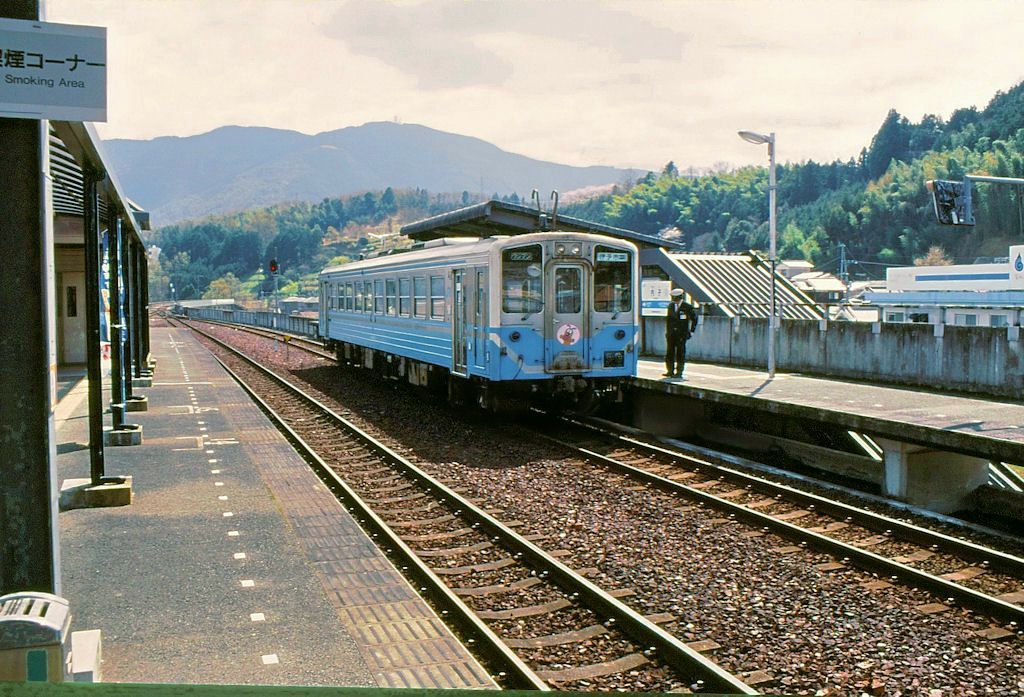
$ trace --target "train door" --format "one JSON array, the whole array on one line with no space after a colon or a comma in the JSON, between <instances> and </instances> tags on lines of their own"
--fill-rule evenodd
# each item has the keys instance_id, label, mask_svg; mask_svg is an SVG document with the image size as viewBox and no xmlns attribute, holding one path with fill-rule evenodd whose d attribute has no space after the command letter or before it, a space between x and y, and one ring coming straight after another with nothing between
<instances>
[{"instance_id":1,"label":"train door","mask_svg":"<svg viewBox=\"0 0 1024 697\"><path fill-rule=\"evenodd\" d=\"M473 365L477 368L486 369L487 363L488 319L487 294L487 271L485 267L476 267L475 272L474 304L473 313Z\"/></svg>"},{"instance_id":2,"label":"train door","mask_svg":"<svg viewBox=\"0 0 1024 697\"><path fill-rule=\"evenodd\" d=\"M319 335L325 337L329 337L329 319L328 312L329 308L328 301L328 293L330 287L326 281L322 281L321 285L319 314L320 320L318 331Z\"/></svg>"},{"instance_id":3,"label":"train door","mask_svg":"<svg viewBox=\"0 0 1024 697\"><path fill-rule=\"evenodd\" d=\"M561 261L550 265L545 306L546 323L545 340L545 364L547 372L578 371L585 370L589 364L589 343L586 339L589 330L586 309L589 304L589 268L583 262Z\"/></svg>"},{"instance_id":4,"label":"train door","mask_svg":"<svg viewBox=\"0 0 1024 697\"><path fill-rule=\"evenodd\" d=\"M452 319L452 374L465 377L467 372L467 353L468 343L466 335L466 328L469 318L468 314L469 310L466 295L466 285L465 271L461 269L454 269L452 273L453 297L454 301Z\"/></svg>"},{"instance_id":5,"label":"train door","mask_svg":"<svg viewBox=\"0 0 1024 697\"><path fill-rule=\"evenodd\" d=\"M61 286L59 300L59 316L61 324L60 340L60 360L64 364L86 363L86 342L85 292L85 274L80 272L66 272L61 274Z\"/></svg>"}]
</instances>

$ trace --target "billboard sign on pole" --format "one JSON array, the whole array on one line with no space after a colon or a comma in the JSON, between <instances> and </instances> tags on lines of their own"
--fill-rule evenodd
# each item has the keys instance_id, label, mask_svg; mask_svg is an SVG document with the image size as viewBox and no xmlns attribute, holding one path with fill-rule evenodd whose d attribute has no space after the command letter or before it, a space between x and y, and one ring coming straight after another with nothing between
<instances>
[{"instance_id":1,"label":"billboard sign on pole","mask_svg":"<svg viewBox=\"0 0 1024 697\"><path fill-rule=\"evenodd\" d=\"M0 19L0 117L70 121L107 121L106 71L106 28L8 19Z\"/></svg>"}]
</instances>

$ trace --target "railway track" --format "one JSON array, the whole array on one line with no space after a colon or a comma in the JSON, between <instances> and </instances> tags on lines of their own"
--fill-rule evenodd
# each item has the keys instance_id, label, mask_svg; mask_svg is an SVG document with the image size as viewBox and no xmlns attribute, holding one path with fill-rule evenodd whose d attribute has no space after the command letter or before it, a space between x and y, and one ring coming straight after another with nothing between
<instances>
[{"instance_id":1,"label":"railway track","mask_svg":"<svg viewBox=\"0 0 1024 697\"><path fill-rule=\"evenodd\" d=\"M889 654L912 651L924 654L939 650L951 655L954 666L960 662L954 646L960 643L969 654L963 665L971 668L953 668L951 672L961 671L959 684L967 685L978 680L989 680L988 671L978 666L988 665L994 655L1006 656L1018 640L1012 638L1021 626L1008 619L1001 627L971 618L964 609L971 606L970 593L965 601L946 594L946 589L931 590L932 598L916 591L918 587L927 587L913 576L891 574L885 571L869 571L868 575L849 568L857 563L850 557L845 561L831 552L815 555L816 547L811 545L789 544L776 538L773 529L789 534L788 527L769 524L739 522L743 515L728 512L716 513L710 500L680 501L676 492L646 483L623 479L624 475L606 476L593 466L602 457L627 460L640 465L644 459L652 460L655 469L670 466L666 461L654 461L652 456L619 438L586 429L577 432L575 445L582 446L587 451L557 464L555 469L581 473L577 478L587 486L622 491L617 509L635 507L638 500L649 501L668 498L668 506L676 518L658 523L659 529L663 525L669 530L678 523L684 523L701 535L711 535L721 542L728 536L742 538L756 545L771 545L768 556L777 557L782 577L791 579L800 563L807 566L810 579L828 575L842 580L810 584L820 589L792 587L788 592L822 593L827 586L833 594L845 584L864 588L856 602L838 595L834 600L824 595L814 602L798 601L794 608L812 609L818 605L817 614L827 614L829 604L839 606L841 616L858 618L854 620L845 619L838 632L828 630L824 635L842 635L846 625L864 623L856 634L863 643L863 632L876 633L869 646L845 647L841 656L832 655L828 648L836 639L817 640L817 645L808 645L786 628L791 624L808 628L819 618L804 619L798 616L776 619L764 616L763 603L770 607L780 607L779 601L766 599L760 591L752 596L753 607L737 607L726 599L726 610L734 608L734 617L715 615L719 619L702 622L698 618L707 606L707 594L694 589L698 586L709 588L732 574L709 566L708 573L714 575L710 580L692 574L686 587L686 575L662 578L657 574L670 573L671 563L651 558L651 554L626 562L613 561L613 543L591 536L585 538L579 527L585 518L578 503L568 520L540 521L530 519L516 507L529 491L512 490L525 484L511 484L512 477L505 479L503 471L484 472L482 480L475 482L470 481L473 468L429 457L419 464L423 469L433 469L438 476L447 477L495 508L505 509L507 516L523 518L523 528L536 535L562 539L563 551L572 552L567 558L577 568L593 567L601 571L596 576L604 586L635 588L637 595L623 599L635 607L643 607L646 614L666 612L676 615L676 620L667 622L664 626L686 642L699 641L694 646L714 655L717 662L749 680L782 692L815 690L821 679L806 675L817 662L822 666L817 670L821 676L836 671L836 665L853 665L838 671L845 687L865 691L874 691L880 685L901 685L902 676L918 674L918 662L926 660L927 656L908 659L910 667L890 667ZM883 538L862 546L851 544L857 550L883 551L894 556L900 556L899 552L932 552L925 565L937 564L948 556L955 539L944 535L936 542L930 542L926 551L918 540L916 549L889 549L890 545L907 544L906 535L918 535L915 531L908 531L901 521L879 519L868 528L861 527L861 516L870 521L870 514L860 509L839 509L845 515L840 519L820 520L816 518L831 501L804 498L778 499L784 492L776 490L769 494L754 482L722 479L728 473L712 470L708 463L692 463L684 466L674 463L675 471L663 470L655 475L668 480L667 474L678 476L696 492L730 494L715 498L751 503L768 499L772 502L749 508L783 516L799 511L798 515L788 516L790 523L808 528L833 526L832 534L844 531L849 543L871 538ZM955 574L965 569L964 559L968 560L971 567L983 569L985 573L969 572L972 578L964 579L977 586L997 581L1000 574L1011 574L1012 560L989 557L970 556L984 553L983 549L973 550L968 546L949 567L937 567L933 569L942 576L948 568ZM969 639L965 636L941 644L951 648L933 649L917 648L948 634L951 629L935 634L938 627L960 625L959 633L965 634L964 625L981 632ZM771 666L774 676L751 675L751 655L760 655L765 668ZM764 548L755 553L748 549L732 552L732 566L744 566L746 556L763 554ZM642 567L646 565L654 569L656 573L641 580L637 575L631 575L631 567ZM726 595L742 597L744 593L742 586L737 587L733 580L726 589ZM543 445L522 441L523 449L531 452L544 450ZM678 453L667 453L662 446L661 456L674 461L680 459ZM700 611L695 614L685 604L691 600L699 602ZM996 610L985 614L1004 618L1002 606L996 605ZM776 652L764 653L764 641L779 648ZM695 549L693 553L710 562L708 553ZM592 520L583 527L593 527L598 535L600 524ZM556 495L550 484L541 484L543 491ZM680 598L684 601L660 600L658 596ZM593 689L583 683L571 686L577 689ZM1018 678L1017 689L1024 689L1024 678ZM918 598L907 607L905 596ZM685 467L708 471L685 473ZM784 632L774 640L770 638L772 631ZM710 530L704 520L711 522L712 528L721 529L721 533ZM837 564L832 571L815 568ZM1002 642L984 641L986 636L991 639L1005 638ZM782 655L792 654L792 660L780 660ZM613 563L626 565L617 570L611 567ZM542 469L531 463L530 472ZM790 666L781 670L778 665L789 662ZM610 517L614 511L606 509L605 517ZM433 451L445 451L447 446L440 446ZM444 529L438 534L449 534L454 531ZM945 602L948 597L954 597L954 604ZM789 579L784 585L791 587L793 583ZM1002 678L1013 681L1013 675ZM938 550L929 548L938 543ZM834 527L842 522L846 527ZM455 586L465 590L470 586ZM713 602L720 603L721 599L716 597ZM898 600L901 606L891 605ZM536 423L530 429L537 431ZM685 584L680 588L680 578ZM936 675L943 676L941 669ZM558 497L568 492L559 492Z\"/></svg>"},{"instance_id":2,"label":"railway track","mask_svg":"<svg viewBox=\"0 0 1024 697\"><path fill-rule=\"evenodd\" d=\"M274 340L280 344L286 350L290 347L295 347L326 359L336 360L334 354L327 350L322 343L308 338L271 329L205 319L201 322L213 325L227 327L236 331L240 331Z\"/></svg>"},{"instance_id":3,"label":"railway track","mask_svg":"<svg viewBox=\"0 0 1024 697\"><path fill-rule=\"evenodd\" d=\"M594 426L563 420L558 437L549 432L543 435L584 458L652 486L722 512L731 520L738 520L762 531L771 531L800 545L832 555L837 560L821 566L838 569L849 563L884 577L877 584L901 582L935 593L937 602L925 611L942 612L944 603L957 603L1017 627L1024 627L1024 559L1017 557L732 469L718 464ZM992 627L985 636L999 637L1012 635L1012 630ZM538 431L545 428L543 422L537 422Z\"/></svg>"},{"instance_id":4,"label":"railway track","mask_svg":"<svg viewBox=\"0 0 1024 697\"><path fill-rule=\"evenodd\" d=\"M680 690L757 694L754 690L657 625L672 617L640 615L617 599L629 592L605 591L586 578L587 569L577 571L557 560L565 551L545 549L550 540L523 537L491 514L336 414L297 387L207 334L207 339L232 354L221 359L241 383L288 430L293 441L388 553L398 558L403 572L411 572L421 590L455 625L509 686L535 688Z\"/></svg>"}]
</instances>

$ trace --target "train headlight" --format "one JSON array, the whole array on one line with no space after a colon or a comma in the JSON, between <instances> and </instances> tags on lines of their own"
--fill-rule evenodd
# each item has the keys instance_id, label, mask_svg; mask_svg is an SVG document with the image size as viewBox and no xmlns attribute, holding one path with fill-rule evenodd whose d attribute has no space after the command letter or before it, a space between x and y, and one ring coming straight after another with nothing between
<instances>
[{"instance_id":1,"label":"train headlight","mask_svg":"<svg viewBox=\"0 0 1024 697\"><path fill-rule=\"evenodd\" d=\"M517 342L521 337L521 335L519 331L514 331L510 333L509 338L511 342Z\"/></svg>"},{"instance_id":2,"label":"train headlight","mask_svg":"<svg viewBox=\"0 0 1024 697\"><path fill-rule=\"evenodd\" d=\"M624 339L625 337L625 331L621 329L617 329L619 330L616 330L614 335L615 339L620 340Z\"/></svg>"},{"instance_id":3,"label":"train headlight","mask_svg":"<svg viewBox=\"0 0 1024 697\"><path fill-rule=\"evenodd\" d=\"M576 245L572 247L571 254L576 255L580 255L581 251L581 247L578 245Z\"/></svg>"},{"instance_id":4,"label":"train headlight","mask_svg":"<svg viewBox=\"0 0 1024 697\"><path fill-rule=\"evenodd\" d=\"M560 244L556 246L555 250L557 255L561 256L565 254L565 245Z\"/></svg>"}]
</instances>

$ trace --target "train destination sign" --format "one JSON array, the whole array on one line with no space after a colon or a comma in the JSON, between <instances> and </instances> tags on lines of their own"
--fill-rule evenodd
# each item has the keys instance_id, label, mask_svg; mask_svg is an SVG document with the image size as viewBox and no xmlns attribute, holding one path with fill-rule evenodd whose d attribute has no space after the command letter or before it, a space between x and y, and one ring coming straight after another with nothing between
<instances>
[{"instance_id":1,"label":"train destination sign","mask_svg":"<svg viewBox=\"0 0 1024 697\"><path fill-rule=\"evenodd\" d=\"M106 27L98 27L60 24L23 20L0 19L0 117L76 121L107 121L106 70Z\"/></svg>"}]
</instances>

